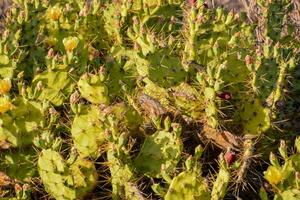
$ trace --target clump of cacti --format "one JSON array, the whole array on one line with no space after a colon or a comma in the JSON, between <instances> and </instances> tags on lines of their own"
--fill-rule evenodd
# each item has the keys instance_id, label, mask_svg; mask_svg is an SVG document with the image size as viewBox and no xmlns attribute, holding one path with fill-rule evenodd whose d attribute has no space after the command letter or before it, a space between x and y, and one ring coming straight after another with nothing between
<instances>
[{"instance_id":1,"label":"clump of cacti","mask_svg":"<svg viewBox=\"0 0 300 200\"><path fill-rule=\"evenodd\" d=\"M260 16L257 20L242 12L229 11L222 8L209 8L204 0L105 0L101 1L95 0L14 0L5 14L0 40L0 199L40 199L44 197L59 199L92 199L105 196L109 199L190 199L259 198L266 199L275 195L275 199L299 199L299 139L295 139L296 152L292 154L288 151L288 142L299 133L299 100L300 88L299 39L295 36L299 28L289 20L297 10L298 3L285 0L253 1L253 5ZM279 157L271 153L269 165L266 158L280 141Z\"/></svg>"},{"instance_id":2,"label":"clump of cacti","mask_svg":"<svg viewBox=\"0 0 300 200\"><path fill-rule=\"evenodd\" d=\"M264 177L272 187L272 189L275 193L275 199L296 199L300 198L299 182L300 164L300 141L299 136L295 141L295 151L290 156L289 154L287 145L284 140L280 141L280 145L278 149L281 160L282 158L284 163L280 164L278 157L273 153L270 154L270 165L264 173ZM262 197L265 193L262 189L261 193Z\"/></svg>"}]
</instances>

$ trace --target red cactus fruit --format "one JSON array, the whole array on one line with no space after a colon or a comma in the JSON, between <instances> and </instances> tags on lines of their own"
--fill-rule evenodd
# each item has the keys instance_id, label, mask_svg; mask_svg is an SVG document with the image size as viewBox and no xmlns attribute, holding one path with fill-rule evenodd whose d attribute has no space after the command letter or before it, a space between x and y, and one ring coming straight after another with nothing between
<instances>
[{"instance_id":1,"label":"red cactus fruit","mask_svg":"<svg viewBox=\"0 0 300 200\"><path fill-rule=\"evenodd\" d=\"M223 92L219 94L218 93L218 97L224 100L230 100L232 97L230 93L228 92Z\"/></svg>"},{"instance_id":2,"label":"red cactus fruit","mask_svg":"<svg viewBox=\"0 0 300 200\"><path fill-rule=\"evenodd\" d=\"M196 4L197 0L188 0L188 2L190 6L194 6Z\"/></svg>"},{"instance_id":3,"label":"red cactus fruit","mask_svg":"<svg viewBox=\"0 0 300 200\"><path fill-rule=\"evenodd\" d=\"M226 161L228 165L230 165L235 161L236 157L236 156L235 152L234 152L230 150L226 152L224 156L225 160Z\"/></svg>"}]
</instances>

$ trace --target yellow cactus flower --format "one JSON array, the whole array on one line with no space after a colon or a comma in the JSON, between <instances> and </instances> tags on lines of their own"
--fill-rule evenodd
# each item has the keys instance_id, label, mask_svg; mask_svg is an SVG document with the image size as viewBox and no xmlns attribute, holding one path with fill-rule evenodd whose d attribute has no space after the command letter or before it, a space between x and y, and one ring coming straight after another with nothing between
<instances>
[{"instance_id":1,"label":"yellow cactus flower","mask_svg":"<svg viewBox=\"0 0 300 200\"><path fill-rule=\"evenodd\" d=\"M64 46L67 52L72 52L77 46L79 42L79 39L76 37L66 37L68 38L64 38L63 41Z\"/></svg>"},{"instance_id":2,"label":"yellow cactus flower","mask_svg":"<svg viewBox=\"0 0 300 200\"><path fill-rule=\"evenodd\" d=\"M5 94L10 91L11 87L11 83L10 80L6 79L2 80L0 80L0 93L1 95Z\"/></svg>"},{"instance_id":3,"label":"yellow cactus flower","mask_svg":"<svg viewBox=\"0 0 300 200\"><path fill-rule=\"evenodd\" d=\"M51 20L57 21L60 17L62 13L61 8L57 5L55 5L55 6L49 9L47 13L48 18L53 19Z\"/></svg>"},{"instance_id":4,"label":"yellow cactus flower","mask_svg":"<svg viewBox=\"0 0 300 200\"><path fill-rule=\"evenodd\" d=\"M282 181L283 177L282 171L276 167L272 166L269 166L267 170L264 175L266 180L271 184L275 185Z\"/></svg>"},{"instance_id":5,"label":"yellow cactus flower","mask_svg":"<svg viewBox=\"0 0 300 200\"><path fill-rule=\"evenodd\" d=\"M13 105L7 97L0 97L0 114L4 113L13 108Z\"/></svg>"}]
</instances>

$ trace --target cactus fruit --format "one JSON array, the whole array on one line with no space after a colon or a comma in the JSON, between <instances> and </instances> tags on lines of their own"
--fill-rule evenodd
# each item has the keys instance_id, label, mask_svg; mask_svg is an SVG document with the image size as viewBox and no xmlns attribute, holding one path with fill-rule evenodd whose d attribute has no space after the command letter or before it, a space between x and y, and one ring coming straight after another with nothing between
<instances>
[{"instance_id":1,"label":"cactus fruit","mask_svg":"<svg viewBox=\"0 0 300 200\"><path fill-rule=\"evenodd\" d=\"M181 133L181 128L179 124L171 123L167 117L164 122L165 124L165 130L159 130L151 136L147 137L140 151L138 156L134 159L134 165L138 171L147 175L151 177L161 177L161 169L167 174L172 173L175 169L178 162L180 158L180 154L182 150L182 143L179 137ZM172 126L172 130L170 129Z\"/></svg>"},{"instance_id":2,"label":"cactus fruit","mask_svg":"<svg viewBox=\"0 0 300 200\"><path fill-rule=\"evenodd\" d=\"M93 163L87 160L81 159L75 159L75 161L71 159L66 161L63 158L59 153L50 149L43 149L39 156L38 163L38 169L42 182L44 185L46 190L50 195L56 199L60 200L65 199L78 199L82 198L86 195L95 187L97 180L97 175L95 167Z\"/></svg>"}]
</instances>

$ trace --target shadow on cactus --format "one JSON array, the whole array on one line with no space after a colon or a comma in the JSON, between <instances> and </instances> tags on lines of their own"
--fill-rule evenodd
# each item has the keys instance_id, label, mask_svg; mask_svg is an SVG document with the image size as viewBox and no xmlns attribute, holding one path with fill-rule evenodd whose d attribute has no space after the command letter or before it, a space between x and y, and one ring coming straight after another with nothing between
<instances>
[{"instance_id":1,"label":"shadow on cactus","mask_svg":"<svg viewBox=\"0 0 300 200\"><path fill-rule=\"evenodd\" d=\"M36 158L37 159L35 150L30 148L27 148L23 149L13 150L12 152L6 151L7 152L2 152L2 154L0 158L1 163L0 166L0 171L4 172L13 179L23 182L32 183L33 179L37 177L37 170L35 162Z\"/></svg>"}]
</instances>

